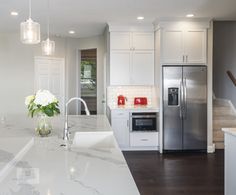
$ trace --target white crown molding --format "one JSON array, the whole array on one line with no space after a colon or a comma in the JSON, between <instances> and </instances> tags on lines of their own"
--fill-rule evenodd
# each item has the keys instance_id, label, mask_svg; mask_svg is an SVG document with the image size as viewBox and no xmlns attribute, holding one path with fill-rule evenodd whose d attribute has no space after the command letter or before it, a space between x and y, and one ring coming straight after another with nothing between
<instances>
[{"instance_id":1,"label":"white crown molding","mask_svg":"<svg viewBox=\"0 0 236 195\"><path fill-rule=\"evenodd\" d=\"M190 28L194 29L197 28L202 28L206 29L210 28L210 22L213 20L209 18L199 18L195 19L183 18L166 18L164 19L159 19L155 20L154 25L154 30L156 31L163 28L167 29L169 28L182 29L187 27Z\"/></svg>"}]
</instances>

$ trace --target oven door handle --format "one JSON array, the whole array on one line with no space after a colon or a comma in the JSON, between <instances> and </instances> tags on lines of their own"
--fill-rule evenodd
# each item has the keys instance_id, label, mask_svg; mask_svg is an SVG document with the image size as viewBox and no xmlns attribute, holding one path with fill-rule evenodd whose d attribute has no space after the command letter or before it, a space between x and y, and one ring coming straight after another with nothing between
<instances>
[{"instance_id":1,"label":"oven door handle","mask_svg":"<svg viewBox=\"0 0 236 195\"><path fill-rule=\"evenodd\" d=\"M139 119L140 117L140 119L147 118L152 118L150 119L154 118L158 118L157 117L156 115L144 115L142 116L131 116L131 118Z\"/></svg>"}]
</instances>

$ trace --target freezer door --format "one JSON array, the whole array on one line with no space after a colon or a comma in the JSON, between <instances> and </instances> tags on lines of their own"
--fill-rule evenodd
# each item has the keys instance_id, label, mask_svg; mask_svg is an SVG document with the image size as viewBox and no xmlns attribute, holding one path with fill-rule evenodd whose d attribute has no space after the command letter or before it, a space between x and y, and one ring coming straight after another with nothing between
<instances>
[{"instance_id":1,"label":"freezer door","mask_svg":"<svg viewBox=\"0 0 236 195\"><path fill-rule=\"evenodd\" d=\"M183 91L181 87L180 88L182 81L182 67L167 66L163 66L163 70L162 68L163 74L163 108L163 149L166 150L182 150L182 128L181 109L180 111L181 103L181 92Z\"/></svg>"},{"instance_id":2,"label":"freezer door","mask_svg":"<svg viewBox=\"0 0 236 195\"><path fill-rule=\"evenodd\" d=\"M183 122L183 150L203 150L207 149L207 71L206 66L192 66L190 67L183 67L183 74L184 96L184 101Z\"/></svg>"}]
</instances>

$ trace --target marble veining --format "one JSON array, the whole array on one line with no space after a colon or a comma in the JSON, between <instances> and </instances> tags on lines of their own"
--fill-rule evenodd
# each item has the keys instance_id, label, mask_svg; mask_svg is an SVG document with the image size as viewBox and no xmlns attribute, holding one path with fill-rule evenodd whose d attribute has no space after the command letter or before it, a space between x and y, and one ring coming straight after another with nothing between
<instances>
[{"instance_id":1,"label":"marble veining","mask_svg":"<svg viewBox=\"0 0 236 195\"><path fill-rule=\"evenodd\" d=\"M25 143L21 140L34 139L33 143L27 151L18 160L0 183L0 195L92 195L139 195L139 192L133 179L122 153L118 147L110 147L110 145L100 147L96 145L89 148L82 148L73 146L72 142L74 134L78 131L85 132L108 131L112 131L110 126L106 117L101 115L95 116L69 116L69 123L71 134L71 141L65 143L62 139L64 117L57 117L53 119L53 131L50 137L44 138L36 136L34 131L35 123L35 119L31 119L23 116L7 116L4 124L0 124L0 132L5 143L0 146L0 165L5 165L15 157L25 146L28 142ZM17 145L18 150L12 145ZM61 144L67 144L63 148ZM13 139L15 144L11 144Z\"/></svg>"}]
</instances>

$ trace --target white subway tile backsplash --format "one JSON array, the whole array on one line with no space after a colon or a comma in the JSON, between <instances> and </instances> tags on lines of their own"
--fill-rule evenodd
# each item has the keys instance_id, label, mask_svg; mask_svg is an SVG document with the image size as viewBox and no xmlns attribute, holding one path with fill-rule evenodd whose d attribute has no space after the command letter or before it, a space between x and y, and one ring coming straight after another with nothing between
<instances>
[{"instance_id":1,"label":"white subway tile backsplash","mask_svg":"<svg viewBox=\"0 0 236 195\"><path fill-rule=\"evenodd\" d=\"M109 86L107 89L107 100L108 106L112 108L117 107L117 98L119 95L123 95L129 100L126 102L126 106L128 107L132 107L134 104L134 97L147 97L149 107L156 106L158 102L157 91L156 87L154 86Z\"/></svg>"}]
</instances>

